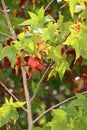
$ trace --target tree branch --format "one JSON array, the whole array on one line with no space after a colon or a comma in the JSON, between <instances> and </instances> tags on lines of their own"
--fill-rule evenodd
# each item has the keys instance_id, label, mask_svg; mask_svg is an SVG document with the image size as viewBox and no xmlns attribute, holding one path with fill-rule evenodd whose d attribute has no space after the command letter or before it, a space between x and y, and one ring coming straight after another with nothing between
<instances>
[{"instance_id":1,"label":"tree branch","mask_svg":"<svg viewBox=\"0 0 87 130\"><path fill-rule=\"evenodd\" d=\"M2 32L0 32L0 35L2 35L12 39L12 36L9 35Z\"/></svg>"},{"instance_id":2,"label":"tree branch","mask_svg":"<svg viewBox=\"0 0 87 130\"><path fill-rule=\"evenodd\" d=\"M34 94L30 101L31 102L34 100L38 93L38 91L40 87L40 86L47 74L50 68L49 66L44 73L40 81L39 82Z\"/></svg>"},{"instance_id":3,"label":"tree branch","mask_svg":"<svg viewBox=\"0 0 87 130\"><path fill-rule=\"evenodd\" d=\"M32 116L31 106L30 99L29 92L27 84L27 79L26 81L27 77L26 79L26 73L23 67L21 67L23 79L23 83L25 94L26 102L27 106L27 110L28 120L28 130L32 130L33 125Z\"/></svg>"},{"instance_id":4,"label":"tree branch","mask_svg":"<svg viewBox=\"0 0 87 130\"><path fill-rule=\"evenodd\" d=\"M51 107L44 112L38 117L33 121L33 125L35 123L42 117L47 113L51 111L53 109L59 107L59 106L64 104L69 101L70 101L75 98L76 98L76 96L72 96L74 97L71 97L55 105ZM84 92L80 94L87 94L87 91Z\"/></svg>"},{"instance_id":5,"label":"tree branch","mask_svg":"<svg viewBox=\"0 0 87 130\"><path fill-rule=\"evenodd\" d=\"M2 5L5 17L6 17L6 20L10 31L13 38L11 38L15 40L16 38L16 36L15 31L14 31L9 18L6 7L4 0L1 0Z\"/></svg>"},{"instance_id":6,"label":"tree branch","mask_svg":"<svg viewBox=\"0 0 87 130\"><path fill-rule=\"evenodd\" d=\"M54 1L55 0L51 0L44 10L45 12L49 7Z\"/></svg>"},{"instance_id":7,"label":"tree branch","mask_svg":"<svg viewBox=\"0 0 87 130\"><path fill-rule=\"evenodd\" d=\"M8 93L9 94L18 102L20 102L16 96L15 98L15 95L11 92L9 90L0 80L1 87L2 86ZM26 108L24 107L20 107L26 112L27 112Z\"/></svg>"},{"instance_id":8,"label":"tree branch","mask_svg":"<svg viewBox=\"0 0 87 130\"><path fill-rule=\"evenodd\" d=\"M26 103L27 105L27 109L28 123L28 130L32 130L33 125L32 118L31 106L29 93L27 83L27 79L26 81L27 77L26 79L26 73L23 67L21 67L23 80L23 84L25 92ZM12 39L16 40L16 36L15 31L14 31L9 18L6 7L4 0L1 0L1 1L3 8L4 14L6 18L7 23L10 31L13 38ZM5 86L3 87L7 90ZM13 96L13 95L12 94L12 96Z\"/></svg>"}]
</instances>

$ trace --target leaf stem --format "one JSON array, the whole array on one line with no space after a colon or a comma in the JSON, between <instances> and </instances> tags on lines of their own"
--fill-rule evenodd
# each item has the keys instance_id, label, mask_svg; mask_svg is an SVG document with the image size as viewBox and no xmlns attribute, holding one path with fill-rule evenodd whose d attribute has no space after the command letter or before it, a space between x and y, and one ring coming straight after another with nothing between
<instances>
[{"instance_id":1,"label":"leaf stem","mask_svg":"<svg viewBox=\"0 0 87 130\"><path fill-rule=\"evenodd\" d=\"M51 107L45 111L38 117L33 121L33 125L35 123L42 117L47 113L51 111L53 109L59 107L59 106L64 104L69 101L70 101L75 98L77 97L75 96L73 96L69 98L55 105ZM87 91L84 92L80 94L87 94Z\"/></svg>"},{"instance_id":2,"label":"leaf stem","mask_svg":"<svg viewBox=\"0 0 87 130\"><path fill-rule=\"evenodd\" d=\"M27 106L27 110L28 120L28 130L32 130L33 125L32 116L31 106L30 99L29 92L28 88L27 83L26 73L23 67L21 67L23 79L23 83L25 94L26 102Z\"/></svg>"},{"instance_id":3,"label":"leaf stem","mask_svg":"<svg viewBox=\"0 0 87 130\"><path fill-rule=\"evenodd\" d=\"M44 73L42 77L39 82L34 94L30 101L31 102L34 100L38 93L38 91L40 87L40 86L47 74L50 68L49 66Z\"/></svg>"}]
</instances>

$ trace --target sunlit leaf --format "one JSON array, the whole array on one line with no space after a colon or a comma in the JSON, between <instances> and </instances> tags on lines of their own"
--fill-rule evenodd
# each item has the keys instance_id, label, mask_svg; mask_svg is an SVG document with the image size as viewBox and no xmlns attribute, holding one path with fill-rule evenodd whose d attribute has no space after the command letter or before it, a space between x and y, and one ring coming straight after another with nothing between
<instances>
[{"instance_id":1,"label":"sunlit leaf","mask_svg":"<svg viewBox=\"0 0 87 130\"><path fill-rule=\"evenodd\" d=\"M23 41L24 39L24 32L21 33L17 36L20 41Z\"/></svg>"},{"instance_id":2,"label":"sunlit leaf","mask_svg":"<svg viewBox=\"0 0 87 130\"><path fill-rule=\"evenodd\" d=\"M70 70L69 67L69 65L67 61L63 61L59 64L58 69L58 73L61 80L62 80L63 77L66 70Z\"/></svg>"},{"instance_id":3,"label":"sunlit leaf","mask_svg":"<svg viewBox=\"0 0 87 130\"><path fill-rule=\"evenodd\" d=\"M78 0L70 0L70 11L73 18L73 16L75 9L75 5L80 1Z\"/></svg>"},{"instance_id":4,"label":"sunlit leaf","mask_svg":"<svg viewBox=\"0 0 87 130\"><path fill-rule=\"evenodd\" d=\"M57 63L58 63L58 60L62 58L61 51L61 46L56 46L58 47L50 47L50 58Z\"/></svg>"},{"instance_id":5,"label":"sunlit leaf","mask_svg":"<svg viewBox=\"0 0 87 130\"><path fill-rule=\"evenodd\" d=\"M21 106L25 105L26 102L14 102L16 103L11 103L12 106L16 108L23 107Z\"/></svg>"},{"instance_id":6,"label":"sunlit leaf","mask_svg":"<svg viewBox=\"0 0 87 130\"><path fill-rule=\"evenodd\" d=\"M11 96L9 101L11 105L13 102L13 98Z\"/></svg>"},{"instance_id":7,"label":"sunlit leaf","mask_svg":"<svg viewBox=\"0 0 87 130\"><path fill-rule=\"evenodd\" d=\"M17 112L15 108L10 106L11 105L2 105L4 106L0 108L0 114L1 112L0 117L0 127L1 127L7 123L11 120L16 121L18 118L19 117Z\"/></svg>"},{"instance_id":8,"label":"sunlit leaf","mask_svg":"<svg viewBox=\"0 0 87 130\"><path fill-rule=\"evenodd\" d=\"M5 100L6 104L9 104L9 101L6 97Z\"/></svg>"},{"instance_id":9,"label":"sunlit leaf","mask_svg":"<svg viewBox=\"0 0 87 130\"><path fill-rule=\"evenodd\" d=\"M51 40L51 41L54 40L54 32L56 31L57 27L57 25L50 22L48 26L48 27L43 29L43 33L42 37L44 38L42 38L44 41Z\"/></svg>"},{"instance_id":10,"label":"sunlit leaf","mask_svg":"<svg viewBox=\"0 0 87 130\"><path fill-rule=\"evenodd\" d=\"M54 117L50 123L51 128L52 126L51 130L63 130L63 127L65 124L66 117L65 119L66 115L66 112L62 111L64 110L58 109L57 110L53 110L54 116Z\"/></svg>"},{"instance_id":11,"label":"sunlit leaf","mask_svg":"<svg viewBox=\"0 0 87 130\"><path fill-rule=\"evenodd\" d=\"M39 20L43 19L44 15L44 8L43 7L41 8L40 9L38 13Z\"/></svg>"}]
</instances>

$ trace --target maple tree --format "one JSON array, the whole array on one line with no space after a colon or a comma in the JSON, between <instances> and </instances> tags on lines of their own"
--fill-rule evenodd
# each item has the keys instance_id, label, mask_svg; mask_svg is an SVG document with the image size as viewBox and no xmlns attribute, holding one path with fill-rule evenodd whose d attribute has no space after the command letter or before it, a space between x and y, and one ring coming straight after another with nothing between
<instances>
[{"instance_id":1,"label":"maple tree","mask_svg":"<svg viewBox=\"0 0 87 130\"><path fill-rule=\"evenodd\" d=\"M16 0L8 2L8 0L1 0L0 5L0 96L1 100L0 105L1 105L0 110L0 128L8 130L22 129L31 130L71 130L86 130L87 124L87 100L86 95L87 91L87 48L87 12L87 0L80 1L82 0L46 0Z\"/></svg>"}]
</instances>

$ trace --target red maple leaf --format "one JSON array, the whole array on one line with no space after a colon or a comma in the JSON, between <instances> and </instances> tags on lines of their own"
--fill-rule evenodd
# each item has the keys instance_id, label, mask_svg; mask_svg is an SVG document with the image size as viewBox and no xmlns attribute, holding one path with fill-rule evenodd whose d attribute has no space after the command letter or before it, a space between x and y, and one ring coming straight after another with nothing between
<instances>
[{"instance_id":1,"label":"red maple leaf","mask_svg":"<svg viewBox=\"0 0 87 130\"><path fill-rule=\"evenodd\" d=\"M20 6L21 6L25 4L26 0L21 0L20 3L19 7Z\"/></svg>"},{"instance_id":2,"label":"red maple leaf","mask_svg":"<svg viewBox=\"0 0 87 130\"><path fill-rule=\"evenodd\" d=\"M17 56L16 61L14 68L15 71L17 75L20 74L21 74L21 58Z\"/></svg>"},{"instance_id":3,"label":"red maple leaf","mask_svg":"<svg viewBox=\"0 0 87 130\"><path fill-rule=\"evenodd\" d=\"M29 1L32 6L36 5L37 1L38 0L29 0Z\"/></svg>"},{"instance_id":4,"label":"red maple leaf","mask_svg":"<svg viewBox=\"0 0 87 130\"><path fill-rule=\"evenodd\" d=\"M9 68L11 64L10 63L9 59L6 57L4 59L4 64L6 68Z\"/></svg>"},{"instance_id":5,"label":"red maple leaf","mask_svg":"<svg viewBox=\"0 0 87 130\"><path fill-rule=\"evenodd\" d=\"M84 90L87 90L87 74L82 73L84 74L81 75L81 79L82 78L84 82L83 87Z\"/></svg>"},{"instance_id":6,"label":"red maple leaf","mask_svg":"<svg viewBox=\"0 0 87 130\"><path fill-rule=\"evenodd\" d=\"M42 64L40 59L38 57L34 57L32 58L22 66L29 66L29 70L28 73L29 79L31 77L33 73L37 70L40 72L43 72L42 68L43 66L43 64Z\"/></svg>"}]
</instances>

